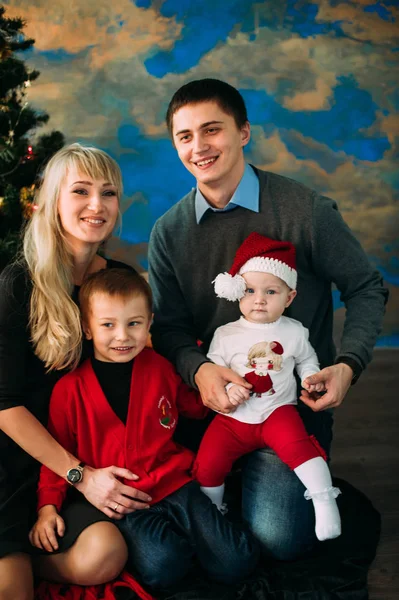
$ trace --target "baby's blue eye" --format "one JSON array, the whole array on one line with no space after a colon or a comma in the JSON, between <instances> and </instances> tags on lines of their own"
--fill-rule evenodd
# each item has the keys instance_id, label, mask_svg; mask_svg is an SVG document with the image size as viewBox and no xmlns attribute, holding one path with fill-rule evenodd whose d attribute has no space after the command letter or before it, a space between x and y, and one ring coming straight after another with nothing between
<instances>
[{"instance_id":1,"label":"baby's blue eye","mask_svg":"<svg viewBox=\"0 0 399 600\"><path fill-rule=\"evenodd\" d=\"M254 289L252 288L247 288L246 291L246 293L251 294L255 293L254 292Z\"/></svg>"},{"instance_id":2,"label":"baby's blue eye","mask_svg":"<svg viewBox=\"0 0 399 600\"><path fill-rule=\"evenodd\" d=\"M273 290L269 290L268 289L267 294L272 295L274 295L276 292Z\"/></svg>"}]
</instances>

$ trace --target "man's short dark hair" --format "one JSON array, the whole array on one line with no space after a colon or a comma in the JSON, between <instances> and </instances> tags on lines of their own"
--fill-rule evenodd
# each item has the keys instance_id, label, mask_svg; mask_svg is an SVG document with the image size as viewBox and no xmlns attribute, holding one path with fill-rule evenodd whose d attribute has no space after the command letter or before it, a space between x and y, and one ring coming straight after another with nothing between
<instances>
[{"instance_id":1,"label":"man's short dark hair","mask_svg":"<svg viewBox=\"0 0 399 600\"><path fill-rule=\"evenodd\" d=\"M177 90L170 101L167 111L166 118L166 123L170 134L172 137L173 119L174 114L181 108L189 104L195 104L201 102L212 101L216 102L223 111L233 117L238 128L241 129L248 120L246 106L243 98L237 89L225 82L216 79L207 78L189 82Z\"/></svg>"}]
</instances>

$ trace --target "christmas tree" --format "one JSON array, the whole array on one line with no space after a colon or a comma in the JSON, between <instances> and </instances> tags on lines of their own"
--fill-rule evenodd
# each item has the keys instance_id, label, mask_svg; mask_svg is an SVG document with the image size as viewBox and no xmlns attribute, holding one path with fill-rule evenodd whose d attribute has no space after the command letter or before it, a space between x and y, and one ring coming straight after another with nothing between
<instances>
[{"instance_id":1,"label":"christmas tree","mask_svg":"<svg viewBox=\"0 0 399 600\"><path fill-rule=\"evenodd\" d=\"M49 116L45 112L36 110L30 105L28 95L29 89L39 75L38 71L29 69L19 57L20 53L27 50L33 46L34 40L26 37L23 32L26 22L20 18L6 18L4 7L0 6L0 271L15 255L19 246L20 231L25 219L30 218L34 205L34 191L37 184L37 175L47 160L60 148L64 145L64 138L61 132L56 131L32 141L37 128L48 122Z\"/></svg>"}]
</instances>

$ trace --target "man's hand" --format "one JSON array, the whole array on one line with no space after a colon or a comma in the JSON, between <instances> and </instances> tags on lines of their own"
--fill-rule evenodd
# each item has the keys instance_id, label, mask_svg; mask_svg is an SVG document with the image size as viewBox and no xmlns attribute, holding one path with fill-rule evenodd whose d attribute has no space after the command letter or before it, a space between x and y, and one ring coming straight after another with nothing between
<instances>
[{"instance_id":1,"label":"man's hand","mask_svg":"<svg viewBox=\"0 0 399 600\"><path fill-rule=\"evenodd\" d=\"M241 385L233 384L232 386L227 388L227 394L230 402L233 406L237 406L244 403L245 401L249 399L249 390Z\"/></svg>"},{"instance_id":2,"label":"man's hand","mask_svg":"<svg viewBox=\"0 0 399 600\"><path fill-rule=\"evenodd\" d=\"M133 487L128 486L122 483L119 479L137 480L140 478L127 469L114 466L100 469L95 469L85 466L83 480L75 486L79 491L83 493L87 500L110 518L120 520L123 516L136 510L149 508L148 504L152 499L149 495Z\"/></svg>"},{"instance_id":3,"label":"man's hand","mask_svg":"<svg viewBox=\"0 0 399 600\"><path fill-rule=\"evenodd\" d=\"M321 396L316 392L309 392L304 389L301 394L300 399L315 412L321 411L326 409L338 407L342 402L351 384L353 373L352 369L347 365L343 363L338 364L325 368L318 373L307 378L303 382L308 388L322 383L326 392Z\"/></svg>"},{"instance_id":4,"label":"man's hand","mask_svg":"<svg viewBox=\"0 0 399 600\"><path fill-rule=\"evenodd\" d=\"M58 549L58 543L56 534L60 537L64 536L65 526L63 519L58 513L54 505L45 505L38 511L38 518L29 534L29 539L31 544L36 547L49 552L52 552Z\"/></svg>"},{"instance_id":5,"label":"man's hand","mask_svg":"<svg viewBox=\"0 0 399 600\"><path fill-rule=\"evenodd\" d=\"M201 365L195 375L195 382L200 392L204 405L211 409L225 414L232 412L235 408L231 403L225 390L225 386L229 383L237 384L247 389L251 389L252 385L250 384L231 369L214 364L215 363L206 362Z\"/></svg>"}]
</instances>

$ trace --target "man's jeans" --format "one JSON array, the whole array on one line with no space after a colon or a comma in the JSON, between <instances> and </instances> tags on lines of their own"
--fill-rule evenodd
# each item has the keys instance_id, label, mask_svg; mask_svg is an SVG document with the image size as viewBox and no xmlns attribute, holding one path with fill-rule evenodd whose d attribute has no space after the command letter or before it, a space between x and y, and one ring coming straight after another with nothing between
<instances>
[{"instance_id":1,"label":"man's jeans","mask_svg":"<svg viewBox=\"0 0 399 600\"><path fill-rule=\"evenodd\" d=\"M198 559L209 578L220 583L236 583L243 579L255 569L259 553L258 544L251 534L239 525L233 524L217 510L208 497L201 492L196 482L190 482L149 509L137 510L116 523L124 536L128 547L130 565L143 583L153 588L167 588L183 578L192 567L194 558Z\"/></svg>"},{"instance_id":2,"label":"man's jeans","mask_svg":"<svg viewBox=\"0 0 399 600\"><path fill-rule=\"evenodd\" d=\"M280 560L292 560L310 550L316 543L314 511L312 502L305 500L304 495L305 488L293 471L279 459L270 447L250 453L242 459L242 515L261 544L264 553ZM332 415L329 410L322 413L306 413L302 415L309 434L314 434L328 455L329 454L332 432ZM303 412L303 407L299 405L300 412Z\"/></svg>"}]
</instances>

